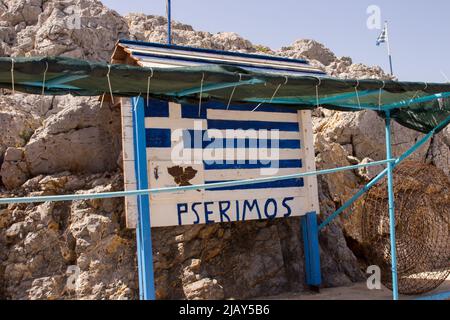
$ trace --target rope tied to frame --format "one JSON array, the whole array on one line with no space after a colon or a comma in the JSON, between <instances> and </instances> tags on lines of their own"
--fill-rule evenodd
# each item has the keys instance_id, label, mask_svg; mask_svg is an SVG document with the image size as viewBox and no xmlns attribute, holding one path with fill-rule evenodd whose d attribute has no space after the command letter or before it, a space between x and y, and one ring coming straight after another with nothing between
<instances>
[{"instance_id":1,"label":"rope tied to frame","mask_svg":"<svg viewBox=\"0 0 450 320\"><path fill-rule=\"evenodd\" d=\"M204 77L204 73L202 73L202 77L200 85L199 102L198 111L198 115L200 118L201 113L202 97L203 89Z\"/></svg>"},{"instance_id":2,"label":"rope tied to frame","mask_svg":"<svg viewBox=\"0 0 450 320\"><path fill-rule=\"evenodd\" d=\"M12 92L13 96L15 93L15 86L14 82L15 84L14 77L14 65L15 61L12 57L11 60L11 64L12 62L11 69L11 76Z\"/></svg>"},{"instance_id":3,"label":"rope tied to frame","mask_svg":"<svg viewBox=\"0 0 450 320\"><path fill-rule=\"evenodd\" d=\"M279 84L271 97L269 101L269 103L270 105L278 92L282 85L286 85L288 82L288 78L289 77L285 76L285 82ZM267 101L264 101L260 103L250 112L253 112L257 110L260 106L266 102Z\"/></svg>"},{"instance_id":4,"label":"rope tied to frame","mask_svg":"<svg viewBox=\"0 0 450 320\"><path fill-rule=\"evenodd\" d=\"M147 103L148 105L149 97L150 85L151 79L153 76L153 68L150 67L151 73L152 74L148 77L147 86L147 96L146 94Z\"/></svg>"},{"instance_id":5,"label":"rope tied to frame","mask_svg":"<svg viewBox=\"0 0 450 320\"><path fill-rule=\"evenodd\" d=\"M111 65L108 64L108 69L107 78L110 94L111 100L114 105L114 98L113 96L111 83L110 79Z\"/></svg>"},{"instance_id":6,"label":"rope tied to frame","mask_svg":"<svg viewBox=\"0 0 450 320\"><path fill-rule=\"evenodd\" d=\"M238 84L237 84L234 86L229 99L226 110L228 110L232 100L234 94ZM240 72L239 74L239 81L240 83L242 79L242 75Z\"/></svg>"}]
</instances>

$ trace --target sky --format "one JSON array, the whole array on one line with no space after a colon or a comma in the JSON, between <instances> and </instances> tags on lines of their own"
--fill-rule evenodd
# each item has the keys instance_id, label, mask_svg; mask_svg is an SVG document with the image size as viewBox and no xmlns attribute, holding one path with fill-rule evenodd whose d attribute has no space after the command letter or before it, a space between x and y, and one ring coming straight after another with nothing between
<instances>
[{"instance_id":1,"label":"sky","mask_svg":"<svg viewBox=\"0 0 450 320\"><path fill-rule=\"evenodd\" d=\"M317 40L329 48L338 56L350 56L355 63L363 63L369 65L380 65L385 71L389 71L386 45L377 47L375 43L382 30L368 28L367 21L374 13L367 14L368 7L375 4L380 10L381 22L389 20L389 35L393 61L394 74L401 80L408 81L447 82L446 77L450 78L450 21L449 17L450 1L446 0L413 1L401 0L318 0L312 1L290 0L172 0L172 19L192 25L195 30L207 31L212 33L228 31L235 32L255 44L265 45L275 50L291 44L296 40L305 38ZM132 12L162 15L166 14L166 0L121 0L101 0L105 5L123 15Z\"/></svg>"}]
</instances>

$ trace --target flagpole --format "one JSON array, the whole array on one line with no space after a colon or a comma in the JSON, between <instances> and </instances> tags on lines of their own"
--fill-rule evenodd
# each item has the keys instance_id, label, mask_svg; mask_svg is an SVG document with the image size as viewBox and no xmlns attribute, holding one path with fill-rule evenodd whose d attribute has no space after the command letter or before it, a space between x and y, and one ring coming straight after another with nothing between
<instances>
[{"instance_id":1,"label":"flagpole","mask_svg":"<svg viewBox=\"0 0 450 320\"><path fill-rule=\"evenodd\" d=\"M172 44L172 40L171 23L171 0L167 0L166 4L167 22L167 42L170 46Z\"/></svg>"},{"instance_id":2,"label":"flagpole","mask_svg":"<svg viewBox=\"0 0 450 320\"><path fill-rule=\"evenodd\" d=\"M391 53L389 37L388 27L388 23L389 22L385 21L386 39L387 48L389 60L390 68L390 72L392 76L394 75L393 70L392 57Z\"/></svg>"}]
</instances>

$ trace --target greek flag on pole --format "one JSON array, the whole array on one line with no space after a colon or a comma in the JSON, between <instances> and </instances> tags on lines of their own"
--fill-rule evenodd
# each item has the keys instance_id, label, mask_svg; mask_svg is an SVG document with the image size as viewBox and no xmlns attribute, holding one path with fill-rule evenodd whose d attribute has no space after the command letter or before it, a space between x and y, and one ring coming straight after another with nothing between
<instances>
[{"instance_id":1,"label":"greek flag on pole","mask_svg":"<svg viewBox=\"0 0 450 320\"><path fill-rule=\"evenodd\" d=\"M387 40L387 27L385 26L382 32L379 36L376 42L377 47L378 46L382 43L385 43Z\"/></svg>"}]
</instances>

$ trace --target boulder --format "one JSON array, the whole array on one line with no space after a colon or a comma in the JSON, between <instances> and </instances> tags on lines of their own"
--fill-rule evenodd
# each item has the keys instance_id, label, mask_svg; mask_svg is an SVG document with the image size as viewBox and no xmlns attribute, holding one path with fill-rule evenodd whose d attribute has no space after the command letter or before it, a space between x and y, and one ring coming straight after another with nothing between
<instances>
[{"instance_id":1,"label":"boulder","mask_svg":"<svg viewBox=\"0 0 450 320\"><path fill-rule=\"evenodd\" d=\"M27 108L27 106L20 105L19 101L7 96L0 96L0 163L2 162L5 152L8 147L22 147L27 143L34 132L40 125L39 117L32 114Z\"/></svg>"},{"instance_id":2,"label":"boulder","mask_svg":"<svg viewBox=\"0 0 450 320\"><path fill-rule=\"evenodd\" d=\"M24 160L24 156L23 149L10 147L6 151L5 155L4 160L0 168L0 173L1 181L7 189L14 189L20 186L28 180L29 174L28 168Z\"/></svg>"},{"instance_id":3,"label":"boulder","mask_svg":"<svg viewBox=\"0 0 450 320\"><path fill-rule=\"evenodd\" d=\"M120 132L120 109L111 107L105 102L102 106L95 98L74 99L59 112L45 120L42 127L37 130L24 149L26 162L32 175L53 173L62 171L83 172L88 172L92 173L113 170L117 165L117 159L121 151Z\"/></svg>"},{"instance_id":4,"label":"boulder","mask_svg":"<svg viewBox=\"0 0 450 320\"><path fill-rule=\"evenodd\" d=\"M314 60L318 61L325 66L329 65L336 60L336 56L331 50L327 48L322 44L314 40L308 39L302 39L294 42L291 46L282 48L281 50L283 54L289 56L293 58L301 59Z\"/></svg>"},{"instance_id":5,"label":"boulder","mask_svg":"<svg viewBox=\"0 0 450 320\"><path fill-rule=\"evenodd\" d=\"M172 32L173 42L179 45L231 51L252 52L258 51L251 42L232 32L223 32L212 34L208 32L196 31L191 26L174 21L172 25ZM167 39L167 22L166 18L159 16L140 14L130 14L125 17L129 25L130 35L132 39L152 42L166 43Z\"/></svg>"},{"instance_id":6,"label":"boulder","mask_svg":"<svg viewBox=\"0 0 450 320\"><path fill-rule=\"evenodd\" d=\"M94 60L108 61L117 39L128 37L128 26L124 19L114 11L107 8L99 1L80 0L52 1L29 0L25 1L7 0L3 9L2 20L6 25L15 29L15 37L6 42L11 48L11 55L15 56L30 55L59 55Z\"/></svg>"}]
</instances>

